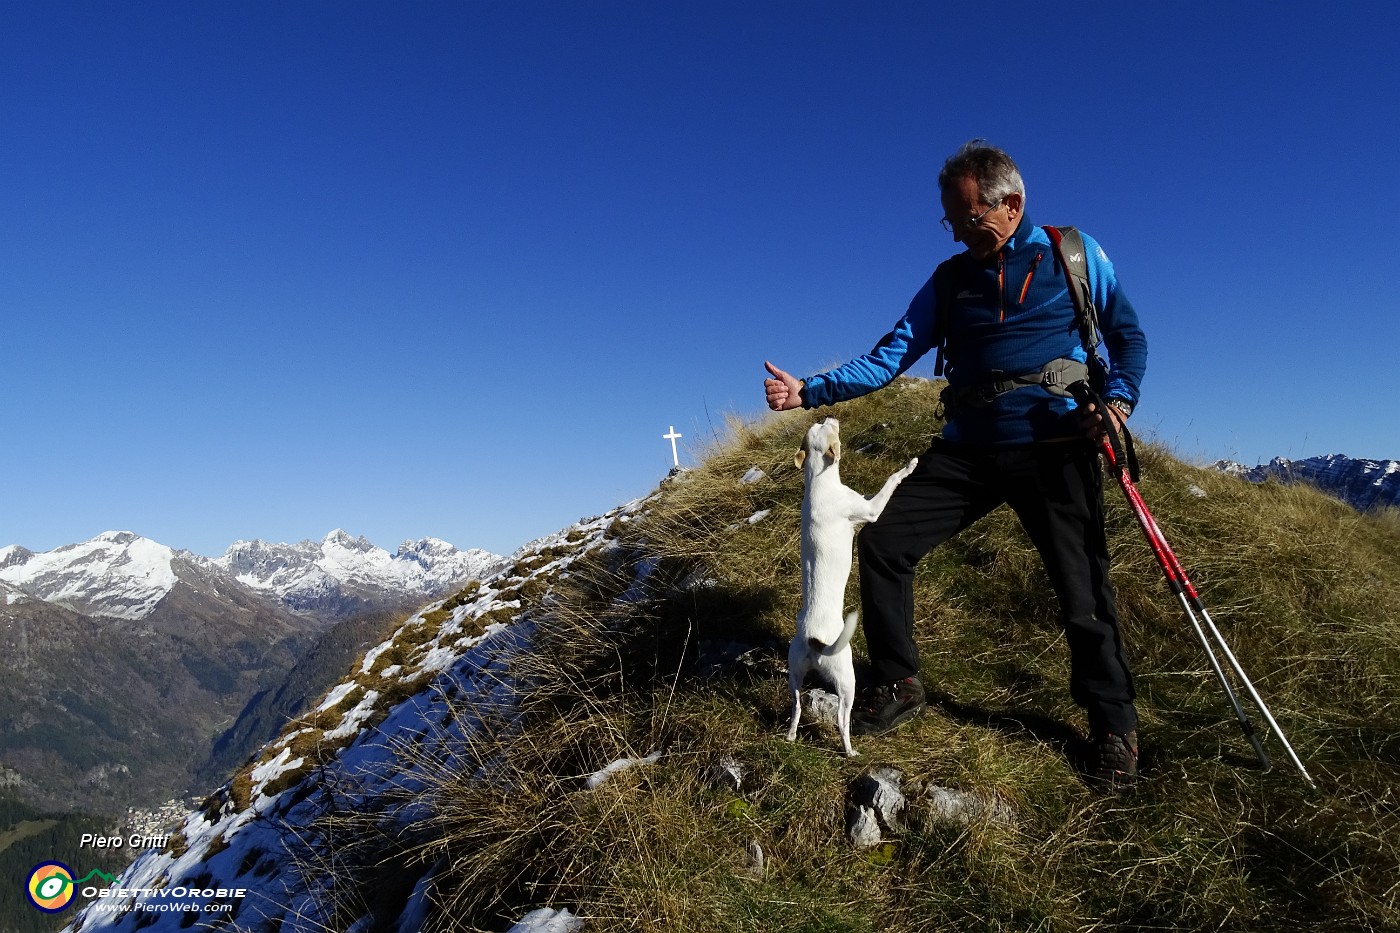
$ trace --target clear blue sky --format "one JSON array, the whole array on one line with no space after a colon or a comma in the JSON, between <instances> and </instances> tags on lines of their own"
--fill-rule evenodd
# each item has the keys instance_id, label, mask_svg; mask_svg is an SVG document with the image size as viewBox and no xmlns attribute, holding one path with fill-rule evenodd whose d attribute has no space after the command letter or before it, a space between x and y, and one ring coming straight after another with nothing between
<instances>
[{"instance_id":1,"label":"clear blue sky","mask_svg":"<svg viewBox=\"0 0 1400 933\"><path fill-rule=\"evenodd\" d=\"M937 168L961 142L979 135L1011 151L1025 174L1032 220L1079 225L1103 242L1148 329L1152 357L1136 424L1194 461L1326 454L1400 459L1395 400L1400 266L1394 255L1400 116L1393 4L774 2L45 2L0 4L0 400L0 541L44 550L119 528L212 556L237 539L300 540L340 526L387 546L426 535L501 552L651 490L672 462L667 427L681 431L683 463L733 414L761 417L765 357L802 376L868 350L954 245L938 225Z\"/></svg>"}]
</instances>

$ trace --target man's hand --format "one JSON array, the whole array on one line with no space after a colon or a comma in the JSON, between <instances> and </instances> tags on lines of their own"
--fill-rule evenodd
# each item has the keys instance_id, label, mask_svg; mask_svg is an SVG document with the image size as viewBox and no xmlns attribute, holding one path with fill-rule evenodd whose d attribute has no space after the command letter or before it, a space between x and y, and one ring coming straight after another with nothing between
<instances>
[{"instance_id":1,"label":"man's hand","mask_svg":"<svg viewBox=\"0 0 1400 933\"><path fill-rule=\"evenodd\" d=\"M1095 442L1108 434L1103 415L1096 404L1090 403L1084 408L1080 423L1086 437ZM1111 404L1104 407L1112 421L1115 432L1121 433L1127 417L1117 408Z\"/></svg>"},{"instance_id":2,"label":"man's hand","mask_svg":"<svg viewBox=\"0 0 1400 933\"><path fill-rule=\"evenodd\" d=\"M801 392L804 383L765 360L765 367L772 377L764 380L767 403L773 411L782 411L802 408Z\"/></svg>"}]
</instances>

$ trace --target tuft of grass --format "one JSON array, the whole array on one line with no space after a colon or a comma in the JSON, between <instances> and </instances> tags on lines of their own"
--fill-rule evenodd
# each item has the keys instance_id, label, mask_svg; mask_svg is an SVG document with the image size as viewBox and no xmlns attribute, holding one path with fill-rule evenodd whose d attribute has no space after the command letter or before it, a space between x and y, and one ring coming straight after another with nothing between
<instances>
[{"instance_id":1,"label":"tuft of grass","mask_svg":"<svg viewBox=\"0 0 1400 933\"><path fill-rule=\"evenodd\" d=\"M840 758L834 733L810 725L793 744L783 740L788 711L783 660L800 598L798 523L803 478L791 459L814 413L791 413L738 424L697 468L667 481L638 518L611 524L608 544L574 560L566 579L527 578L554 595L530 609L534 643L512 663L519 705L512 718L454 699L453 716L483 722L448 760L424 760L425 743L404 743L405 766L425 776L407 832L389 804L373 814L347 814L334 828L366 878L375 866L435 866L433 930L500 930L534 906L569 906L595 930L659 931L1204 930L1400 929L1400 743L1394 726L1400 695L1400 529L1392 515L1362 516L1305 488L1250 484L1182 463L1158 445L1143 445L1141 492L1202 593L1212 615L1320 785L1315 793L1284 763L1262 773L1120 494L1105 490L1115 583L1140 695L1145 782L1129 796L1101 797L1080 782L1072 757L1085 722L1067 695L1068 668L1054 598L1034 550L1007 509L999 510L925 559L918 572L916 616L924 679L934 690L931 712L891 736L857 738L860 759ZM889 389L841 407L844 482L869 493L937 433L937 384L902 379ZM898 768L911 795L933 784L976 791L1006 800L1015 818L950 825L919 816L875 851L856 851L845 840L845 797L851 781L878 764ZM593 790L586 779L613 761L659 751L660 760L621 771ZM744 777L738 790L710 777L719 761L737 763ZM755 843L766 855L761 876L748 860ZM757 465L768 478L745 485L739 478ZM520 574L546 565L523 557Z\"/></svg>"}]
</instances>

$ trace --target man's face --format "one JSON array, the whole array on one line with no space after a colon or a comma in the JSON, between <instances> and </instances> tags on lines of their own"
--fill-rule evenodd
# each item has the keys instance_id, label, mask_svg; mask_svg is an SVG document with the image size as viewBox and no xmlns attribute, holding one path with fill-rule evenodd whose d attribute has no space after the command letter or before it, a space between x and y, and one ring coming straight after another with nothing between
<instances>
[{"instance_id":1,"label":"man's face","mask_svg":"<svg viewBox=\"0 0 1400 933\"><path fill-rule=\"evenodd\" d=\"M963 243L974 258L980 260L989 259L1007 242L1020 222L1023 204L1022 196L1016 193L1010 194L998 204L990 205L984 202L977 183L972 177L963 177L953 181L940 195L945 218L952 223L955 242Z\"/></svg>"}]
</instances>

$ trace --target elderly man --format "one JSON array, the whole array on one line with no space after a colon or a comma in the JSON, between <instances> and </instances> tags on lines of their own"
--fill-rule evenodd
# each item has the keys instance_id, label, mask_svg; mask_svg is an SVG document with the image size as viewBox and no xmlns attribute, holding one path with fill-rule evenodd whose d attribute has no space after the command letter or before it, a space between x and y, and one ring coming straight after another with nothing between
<instances>
[{"instance_id":1,"label":"elderly man","mask_svg":"<svg viewBox=\"0 0 1400 933\"><path fill-rule=\"evenodd\" d=\"M871 662L871 682L862 687L852 727L864 734L883 733L924 712L926 702L914 637L914 567L926 553L1003 503L1011 506L1040 555L1058 598L1071 658L1070 695L1086 710L1094 752L1088 768L1092 780L1112 787L1136 780L1138 750L1135 693L1115 608L1102 515L1102 476L1093 437L1103 433L1105 413L1120 428L1137 402L1147 356L1146 338L1106 256L1096 242L1084 235L1090 283L1111 365L1101 388L1107 411L1077 410L1073 400L1054 391L1056 379L1082 377L1089 362L1057 251L1045 229L1027 220L1025 185L1011 157L981 140L972 140L946 161L939 178L944 226L966 250L940 264L901 318L870 352L833 370L800 380L767 362L766 398L773 411L834 404L884 387L931 349L942 347L949 387L944 394L946 425L876 521L862 529L858 542L864 630Z\"/></svg>"}]
</instances>

